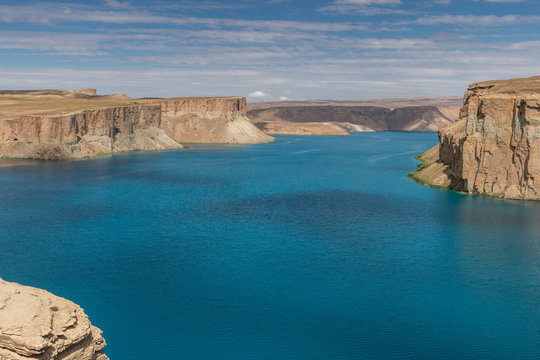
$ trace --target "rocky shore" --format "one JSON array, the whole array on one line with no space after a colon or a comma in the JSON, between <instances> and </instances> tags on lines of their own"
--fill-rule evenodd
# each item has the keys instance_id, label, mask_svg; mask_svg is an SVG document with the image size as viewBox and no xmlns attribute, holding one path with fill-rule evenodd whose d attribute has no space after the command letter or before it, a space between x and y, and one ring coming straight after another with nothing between
<instances>
[{"instance_id":1,"label":"rocky shore","mask_svg":"<svg viewBox=\"0 0 540 360\"><path fill-rule=\"evenodd\" d=\"M419 157L424 162L421 169L411 176L419 182L435 186L445 187L459 191L510 199L540 200L540 160L540 76L530 78L483 82L470 85L464 97L464 102L457 122L439 131L440 144Z\"/></svg>"}]
</instances>

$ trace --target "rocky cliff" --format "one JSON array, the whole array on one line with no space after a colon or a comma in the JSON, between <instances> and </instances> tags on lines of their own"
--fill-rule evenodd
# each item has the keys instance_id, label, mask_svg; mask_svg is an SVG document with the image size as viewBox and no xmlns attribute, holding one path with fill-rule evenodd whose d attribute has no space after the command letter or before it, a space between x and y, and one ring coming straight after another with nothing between
<instances>
[{"instance_id":1,"label":"rocky cliff","mask_svg":"<svg viewBox=\"0 0 540 360\"><path fill-rule=\"evenodd\" d=\"M56 296L46 291L13 283L6 282L0 279L0 360L58 359L67 360L105 360L109 358L102 352L106 344L99 329L91 325L83 310L77 305L65 299Z\"/></svg>"},{"instance_id":2,"label":"rocky cliff","mask_svg":"<svg viewBox=\"0 0 540 360\"><path fill-rule=\"evenodd\" d=\"M182 147L181 142L238 143L253 143L268 142L273 140L253 125L246 117L246 100L240 97L212 98L136 99L132 99L122 94L99 96L95 95L95 90L85 89L72 91L56 90L28 91L0 91L0 157L11 158L61 159L89 157L117 152L136 150L176 149Z\"/></svg>"},{"instance_id":3,"label":"rocky cliff","mask_svg":"<svg viewBox=\"0 0 540 360\"><path fill-rule=\"evenodd\" d=\"M135 150L148 150L181 148L182 146L172 139L160 128L161 122L161 109L156 106L122 106L91 110L84 110L70 114L54 116L40 115L18 117L1 121L0 132L0 157L56 159L89 157L117 152Z\"/></svg>"},{"instance_id":4,"label":"rocky cliff","mask_svg":"<svg viewBox=\"0 0 540 360\"><path fill-rule=\"evenodd\" d=\"M422 155L423 168L412 176L419 181L432 185L448 187L460 191L484 194L496 197L518 199L540 199L540 76L524 79L515 79L503 81L491 81L472 84L465 93L463 107L461 108L459 121L452 125L439 131L440 144L435 148Z\"/></svg>"},{"instance_id":5,"label":"rocky cliff","mask_svg":"<svg viewBox=\"0 0 540 360\"><path fill-rule=\"evenodd\" d=\"M261 143L273 141L273 139L254 126L247 117L246 110L246 99L242 97L232 97L228 98L178 98L150 101L151 103L159 105L162 110L162 123L160 127L175 141L187 143Z\"/></svg>"}]
</instances>

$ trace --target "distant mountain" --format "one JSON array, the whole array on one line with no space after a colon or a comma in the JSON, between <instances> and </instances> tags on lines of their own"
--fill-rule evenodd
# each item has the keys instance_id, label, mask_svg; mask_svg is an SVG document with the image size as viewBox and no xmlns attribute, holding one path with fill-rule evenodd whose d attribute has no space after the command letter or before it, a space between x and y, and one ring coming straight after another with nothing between
<instances>
[{"instance_id":1,"label":"distant mountain","mask_svg":"<svg viewBox=\"0 0 540 360\"><path fill-rule=\"evenodd\" d=\"M269 134L335 135L346 135L352 131L380 131L391 130L414 131L436 131L451 124L458 118L462 99L457 97L445 97L441 98L414 98L336 101L328 100L257 103L248 104L248 116L257 127Z\"/></svg>"}]
</instances>

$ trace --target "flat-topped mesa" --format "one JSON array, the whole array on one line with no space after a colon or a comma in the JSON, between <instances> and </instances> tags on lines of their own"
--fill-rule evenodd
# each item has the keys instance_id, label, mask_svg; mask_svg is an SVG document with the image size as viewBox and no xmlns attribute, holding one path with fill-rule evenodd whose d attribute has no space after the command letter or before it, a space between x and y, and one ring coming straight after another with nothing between
<instances>
[{"instance_id":1,"label":"flat-topped mesa","mask_svg":"<svg viewBox=\"0 0 540 360\"><path fill-rule=\"evenodd\" d=\"M109 360L102 350L106 344L102 336L102 331L92 325L83 310L77 305L65 299L56 296L44 290L23 286L19 284L6 282L0 279L0 360L29 360L36 359L43 360L52 359L75 360Z\"/></svg>"},{"instance_id":2,"label":"flat-topped mesa","mask_svg":"<svg viewBox=\"0 0 540 360\"><path fill-rule=\"evenodd\" d=\"M423 155L424 167L412 176L418 180L431 185L447 187L460 191L483 194L497 197L513 199L540 199L540 76L530 78L473 83L465 94L459 121L454 124L439 131L438 155L434 157L434 149Z\"/></svg>"},{"instance_id":3,"label":"flat-topped mesa","mask_svg":"<svg viewBox=\"0 0 540 360\"><path fill-rule=\"evenodd\" d=\"M254 104L255 108L248 111L248 116L255 125L269 134L326 135L347 135L351 132L382 131L392 130L407 131L436 131L452 123L458 118L459 106L438 106L428 105L399 107L395 108L385 107L386 99L374 103L379 106L368 105L354 105L355 101L335 101L329 105L320 105L327 101L314 102L308 101L303 103L297 102L269 103L265 108L263 104ZM445 98L440 100L441 105L448 103ZM431 102L436 105L436 99L432 97ZM409 103L412 104L414 99L410 99ZM363 104L362 100L356 103ZM418 103L422 103L421 98ZM405 102L395 102L399 104Z\"/></svg>"},{"instance_id":4,"label":"flat-topped mesa","mask_svg":"<svg viewBox=\"0 0 540 360\"><path fill-rule=\"evenodd\" d=\"M245 97L224 97L222 98L179 98L146 100L153 104L159 104L162 109L162 123L161 128L175 141L187 143L262 143L274 141L273 139L251 123L246 114L247 105Z\"/></svg>"},{"instance_id":5,"label":"flat-topped mesa","mask_svg":"<svg viewBox=\"0 0 540 360\"><path fill-rule=\"evenodd\" d=\"M132 99L122 94L103 96L97 96L92 88L81 90L54 90L0 91L0 157L11 158L60 159L90 157L124 151L171 149L182 148L181 142L220 143L260 143L274 140L254 126L246 116L246 99L241 97L206 98L138 99Z\"/></svg>"}]
</instances>

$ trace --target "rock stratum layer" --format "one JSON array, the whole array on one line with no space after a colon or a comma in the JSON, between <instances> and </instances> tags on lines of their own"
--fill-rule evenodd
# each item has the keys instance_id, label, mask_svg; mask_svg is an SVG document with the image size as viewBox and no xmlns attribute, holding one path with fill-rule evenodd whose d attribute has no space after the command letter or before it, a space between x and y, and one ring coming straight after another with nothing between
<instances>
[{"instance_id":1,"label":"rock stratum layer","mask_svg":"<svg viewBox=\"0 0 540 360\"><path fill-rule=\"evenodd\" d=\"M269 142L273 140L253 125L246 117L246 99L241 97L209 98L137 99L132 99L122 94L103 96L97 96L92 89L70 91L56 90L26 91L0 91L0 157L10 158L61 159L90 157L118 152L138 150L182 149L181 142L224 143L254 143Z\"/></svg>"},{"instance_id":2,"label":"rock stratum layer","mask_svg":"<svg viewBox=\"0 0 540 360\"><path fill-rule=\"evenodd\" d=\"M109 360L102 350L106 344L99 329L91 325L86 314L79 306L65 299L56 296L46 291L13 283L6 282L0 279L0 360L60 359L67 360Z\"/></svg>"},{"instance_id":3,"label":"rock stratum layer","mask_svg":"<svg viewBox=\"0 0 540 360\"><path fill-rule=\"evenodd\" d=\"M464 192L483 194L496 197L512 199L540 199L540 76L531 78L500 81L490 81L472 84L465 94L459 120L454 124L439 131L440 144L419 157L424 161L421 169L412 175L417 181L431 185L445 187Z\"/></svg>"},{"instance_id":4,"label":"rock stratum layer","mask_svg":"<svg viewBox=\"0 0 540 360\"><path fill-rule=\"evenodd\" d=\"M149 101L162 109L162 122L159 127L176 142L193 143L263 143L273 141L273 139L254 126L247 117L246 110L246 99L241 97L223 99L207 98L184 99L180 98L154 101Z\"/></svg>"},{"instance_id":5,"label":"rock stratum layer","mask_svg":"<svg viewBox=\"0 0 540 360\"><path fill-rule=\"evenodd\" d=\"M270 104L268 108L260 108L264 105L257 104L254 109L248 111L248 115L254 124L267 133L272 134L330 135L347 135L352 132L398 130L405 131L436 131L451 124L458 118L459 106L451 105L450 99L442 97L441 106L427 105L414 106L414 98L395 103L408 106L395 108L385 107L394 103L382 100L372 103L378 106L368 105L351 105L353 101L341 102L336 102L331 105L323 105L317 102L294 103L282 105L275 103ZM422 104L436 104L436 98L432 98L430 102L418 100Z\"/></svg>"}]
</instances>

